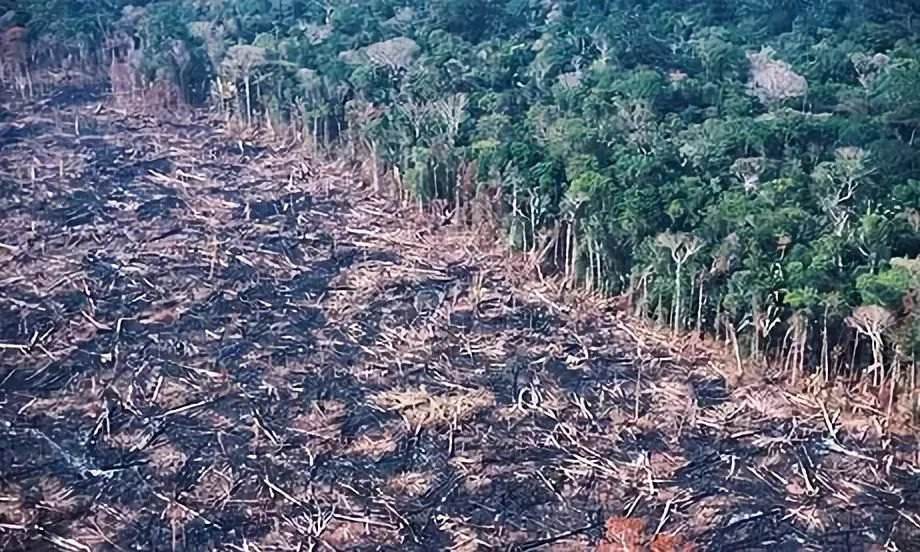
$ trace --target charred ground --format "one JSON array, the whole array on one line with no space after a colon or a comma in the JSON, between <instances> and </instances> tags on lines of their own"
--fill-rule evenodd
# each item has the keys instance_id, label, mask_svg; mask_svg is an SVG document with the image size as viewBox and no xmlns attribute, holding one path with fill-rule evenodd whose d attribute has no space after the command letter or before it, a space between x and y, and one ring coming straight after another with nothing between
<instances>
[{"instance_id":1,"label":"charred ground","mask_svg":"<svg viewBox=\"0 0 920 552\"><path fill-rule=\"evenodd\" d=\"M224 132L201 114L166 123L113 111L94 93L81 88L18 106L6 115L0 147L0 548L6 550L283 550L588 549L600 543L607 518L639 517L651 534L670 533L705 550L863 549L892 542L906 550L920 547L920 489L916 429L888 430L872 404L799 393L753 378L731 377L710 354L686 352L625 321L597 297L564 297L550 284L529 283L518 263L471 233L447 229L372 196L340 165L307 161L299 148Z\"/></svg>"}]
</instances>

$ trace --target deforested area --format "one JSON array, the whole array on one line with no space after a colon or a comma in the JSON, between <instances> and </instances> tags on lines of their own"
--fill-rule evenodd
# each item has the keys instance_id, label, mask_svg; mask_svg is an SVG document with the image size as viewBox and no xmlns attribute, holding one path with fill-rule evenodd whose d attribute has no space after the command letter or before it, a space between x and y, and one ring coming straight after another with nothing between
<instances>
[{"instance_id":1,"label":"deforested area","mask_svg":"<svg viewBox=\"0 0 920 552\"><path fill-rule=\"evenodd\" d=\"M688 550L920 550L920 145L920 31L914 2L655 0L205 0L0 0L0 550L98 551L509 550L683 551Z\"/></svg>"}]
</instances>

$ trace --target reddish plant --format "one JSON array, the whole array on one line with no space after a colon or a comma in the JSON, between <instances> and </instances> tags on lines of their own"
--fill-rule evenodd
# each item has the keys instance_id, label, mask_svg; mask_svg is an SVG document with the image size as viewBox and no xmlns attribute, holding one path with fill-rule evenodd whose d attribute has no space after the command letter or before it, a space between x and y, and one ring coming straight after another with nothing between
<instances>
[{"instance_id":1,"label":"reddish plant","mask_svg":"<svg viewBox=\"0 0 920 552\"><path fill-rule=\"evenodd\" d=\"M598 545L597 552L693 552L696 548L678 535L664 534L655 535L652 539L647 538L647 529L645 521L637 518L615 517L609 517L605 524L605 532L603 541Z\"/></svg>"},{"instance_id":2,"label":"reddish plant","mask_svg":"<svg viewBox=\"0 0 920 552\"><path fill-rule=\"evenodd\" d=\"M650 552L692 552L696 549L692 544L685 542L683 538L678 535L664 534L660 534L653 538L649 546Z\"/></svg>"},{"instance_id":3,"label":"reddish plant","mask_svg":"<svg viewBox=\"0 0 920 552\"><path fill-rule=\"evenodd\" d=\"M610 517L605 524L605 530L604 541L598 546L598 552L638 552L642 550L642 546L646 529L645 521L637 518L615 517Z\"/></svg>"}]
</instances>

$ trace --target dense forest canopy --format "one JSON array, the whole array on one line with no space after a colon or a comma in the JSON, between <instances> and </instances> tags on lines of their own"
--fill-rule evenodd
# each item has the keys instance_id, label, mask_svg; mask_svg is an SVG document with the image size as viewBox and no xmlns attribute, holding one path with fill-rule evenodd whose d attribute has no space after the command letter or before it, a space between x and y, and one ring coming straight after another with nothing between
<instances>
[{"instance_id":1,"label":"dense forest canopy","mask_svg":"<svg viewBox=\"0 0 920 552\"><path fill-rule=\"evenodd\" d=\"M375 184L389 183L416 200L444 206L457 223L482 223L486 212L514 246L540 256L544 270L608 292L627 294L636 312L676 329L718 332L752 356L777 361L796 374L811 371L828 378L866 371L876 383L914 364L920 345L920 136L920 6L913 1L806 0L175 0L129 3L122 0L20 0L9 19L30 28L34 61L59 61L75 52L113 67L113 84L131 94L165 80L176 84L183 101L209 103L229 118L248 125L295 125L313 147L371 158Z\"/></svg>"}]
</instances>

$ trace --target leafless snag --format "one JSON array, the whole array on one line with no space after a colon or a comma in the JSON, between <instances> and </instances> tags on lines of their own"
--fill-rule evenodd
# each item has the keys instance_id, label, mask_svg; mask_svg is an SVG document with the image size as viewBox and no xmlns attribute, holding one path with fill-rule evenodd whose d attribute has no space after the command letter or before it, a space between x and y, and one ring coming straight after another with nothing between
<instances>
[{"instance_id":1,"label":"leafless snag","mask_svg":"<svg viewBox=\"0 0 920 552\"><path fill-rule=\"evenodd\" d=\"M867 93L879 76L890 66L891 59L888 55L878 53L870 55L858 52L850 55L850 61L858 76L859 81Z\"/></svg>"},{"instance_id":2,"label":"leafless snag","mask_svg":"<svg viewBox=\"0 0 920 552\"><path fill-rule=\"evenodd\" d=\"M414 138L418 141L421 137L423 128L425 127L425 123L432 111L432 104L409 99L398 103L396 109L408 122L412 129Z\"/></svg>"},{"instance_id":3,"label":"leafless snag","mask_svg":"<svg viewBox=\"0 0 920 552\"><path fill-rule=\"evenodd\" d=\"M468 98L465 94L460 93L449 96L436 102L432 106L432 110L437 115L446 128L448 141L452 146L455 143L458 136L460 127L467 117Z\"/></svg>"},{"instance_id":4,"label":"leafless snag","mask_svg":"<svg viewBox=\"0 0 920 552\"><path fill-rule=\"evenodd\" d=\"M762 157L749 157L737 159L732 165L731 169L734 174L742 183L746 192L755 192L759 187L761 182L761 178L766 167L766 158Z\"/></svg>"},{"instance_id":5,"label":"leafless snag","mask_svg":"<svg viewBox=\"0 0 920 552\"><path fill-rule=\"evenodd\" d=\"M357 155L359 144L366 150L370 157L370 167L364 168L371 173L372 186L377 194L382 191L380 175L380 158L379 145L372 135L371 129L375 122L383 116L383 112L380 108L369 102L361 100L352 100L346 106L346 115L348 122L348 127L352 133L351 139L353 152ZM397 180L398 192L402 196L402 189Z\"/></svg>"},{"instance_id":6,"label":"leafless snag","mask_svg":"<svg viewBox=\"0 0 920 552\"><path fill-rule=\"evenodd\" d=\"M875 171L869 167L869 155L865 150L855 147L843 147L836 150L834 161L822 163L816 168L812 176L819 188L818 193L818 203L833 223L837 235L842 235L848 224L852 213L847 204L854 198L861 183Z\"/></svg>"},{"instance_id":7,"label":"leafless snag","mask_svg":"<svg viewBox=\"0 0 920 552\"><path fill-rule=\"evenodd\" d=\"M420 48L416 42L408 37L398 37L372 44L363 49L363 53L372 64L377 66L384 67L395 73L408 68L419 54Z\"/></svg>"},{"instance_id":8,"label":"leafless snag","mask_svg":"<svg viewBox=\"0 0 920 552\"><path fill-rule=\"evenodd\" d=\"M655 115L646 101L616 101L616 124L626 135L628 140L638 146L642 152L646 152L650 142L652 129L655 123Z\"/></svg>"},{"instance_id":9,"label":"leafless snag","mask_svg":"<svg viewBox=\"0 0 920 552\"><path fill-rule=\"evenodd\" d=\"M877 386L884 375L884 334L895 324L895 317L888 309L875 305L857 307L846 320L849 325L868 337L872 345L873 363L868 369L874 373L874 381Z\"/></svg>"},{"instance_id":10,"label":"leafless snag","mask_svg":"<svg viewBox=\"0 0 920 552\"><path fill-rule=\"evenodd\" d=\"M109 66L109 78L113 96L116 104L128 105L133 102L141 85L140 78L140 69L143 58L143 51L136 49L133 37L126 32L119 31L106 38L104 47L111 59Z\"/></svg>"},{"instance_id":11,"label":"leafless snag","mask_svg":"<svg viewBox=\"0 0 920 552\"><path fill-rule=\"evenodd\" d=\"M191 54L185 42L181 40L172 40L170 43L169 54L174 65L175 79L175 84L178 88L180 98L184 103L189 99L186 97L188 81L188 73L191 66L192 58Z\"/></svg>"},{"instance_id":12,"label":"leafless snag","mask_svg":"<svg viewBox=\"0 0 920 552\"><path fill-rule=\"evenodd\" d=\"M682 273L685 263L703 248L705 244L697 237L683 233L666 232L658 235L655 241L657 245L670 251L671 257L675 264L675 288L672 327L675 333L681 328L681 295Z\"/></svg>"},{"instance_id":13,"label":"leafless snag","mask_svg":"<svg viewBox=\"0 0 920 552\"><path fill-rule=\"evenodd\" d=\"M248 45L238 45L230 47L220 67L220 77L233 84L234 88L240 79L244 83L246 123L252 125L252 77L255 69L266 63L268 55L266 48Z\"/></svg>"},{"instance_id":14,"label":"leafless snag","mask_svg":"<svg viewBox=\"0 0 920 552\"><path fill-rule=\"evenodd\" d=\"M788 63L783 61L774 59L775 52L772 48L766 47L760 51L748 53L747 57L751 65L750 78L748 84L749 94L757 98L768 107L773 107L786 100L803 97L808 93L808 83L804 77L796 73Z\"/></svg>"},{"instance_id":15,"label":"leafless snag","mask_svg":"<svg viewBox=\"0 0 920 552\"><path fill-rule=\"evenodd\" d=\"M29 68L30 52L28 38L28 30L23 27L16 26L5 30L0 35L0 81L4 81L9 77L24 98L31 96L33 92L31 74Z\"/></svg>"},{"instance_id":16,"label":"leafless snag","mask_svg":"<svg viewBox=\"0 0 920 552\"><path fill-rule=\"evenodd\" d=\"M808 319L806 314L802 312L795 312L788 320L788 327L785 338L785 342L791 340L786 357L785 368L791 368L792 374L791 378L792 386L796 384L800 374L804 372L805 356L808 339Z\"/></svg>"}]
</instances>

